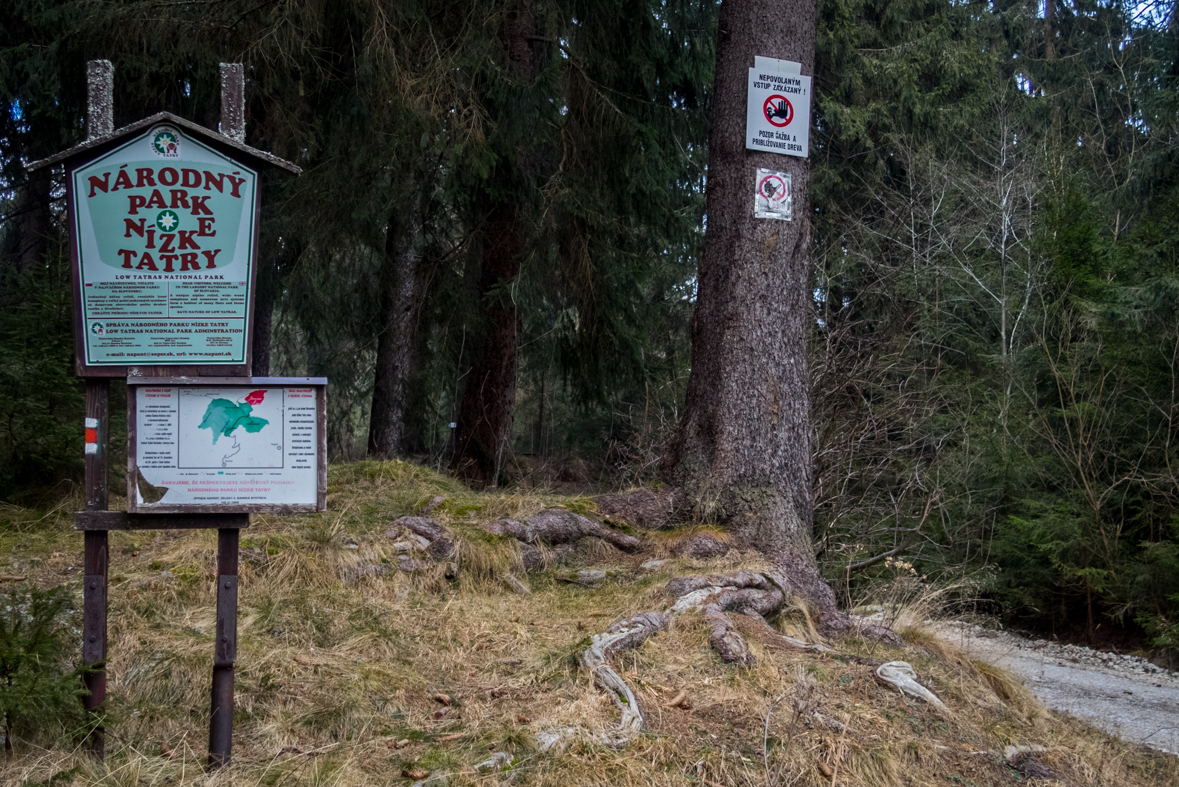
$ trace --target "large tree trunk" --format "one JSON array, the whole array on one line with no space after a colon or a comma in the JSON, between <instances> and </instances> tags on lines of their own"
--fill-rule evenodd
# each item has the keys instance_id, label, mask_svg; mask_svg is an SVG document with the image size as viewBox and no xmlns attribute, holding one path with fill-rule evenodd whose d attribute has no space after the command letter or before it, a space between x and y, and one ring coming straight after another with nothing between
<instances>
[{"instance_id":1,"label":"large tree trunk","mask_svg":"<svg viewBox=\"0 0 1179 787\"><path fill-rule=\"evenodd\" d=\"M524 236L517 207L497 202L485 221L482 243L482 268L480 291L485 308L485 332L479 360L468 376L458 414L451 469L464 478L482 484L494 483L507 453L512 430L516 386L517 346L520 328L520 315L506 291L519 275L524 245Z\"/></svg>"},{"instance_id":2,"label":"large tree trunk","mask_svg":"<svg viewBox=\"0 0 1179 787\"><path fill-rule=\"evenodd\" d=\"M723 523L741 544L772 556L796 587L790 589L817 602L823 612L834 612L834 596L818 576L812 549L811 415L807 352L810 239L809 160L745 149L747 77L757 55L801 62L803 74L814 74L815 0L723 0L720 13L706 199L707 231L698 276L697 303L692 325L692 362L684 414L661 467L664 480L682 490L691 517ZM792 176L793 221L753 218L755 171L759 167L786 172Z\"/></svg>"},{"instance_id":3,"label":"large tree trunk","mask_svg":"<svg viewBox=\"0 0 1179 787\"><path fill-rule=\"evenodd\" d=\"M1045 37L1044 56L1046 60L1055 60L1055 34L1054 30L1055 0L1045 0L1045 8L1044 21Z\"/></svg>"},{"instance_id":4,"label":"large tree trunk","mask_svg":"<svg viewBox=\"0 0 1179 787\"><path fill-rule=\"evenodd\" d=\"M16 269L18 273L25 273L42 261L49 247L52 217L50 205L51 201L50 188L51 184L49 169L44 169L30 175L23 187L18 190L19 207L15 213L18 220L19 236L19 246L16 257Z\"/></svg>"},{"instance_id":5,"label":"large tree trunk","mask_svg":"<svg viewBox=\"0 0 1179 787\"><path fill-rule=\"evenodd\" d=\"M403 456L408 429L409 396L411 379L415 369L417 308L419 301L419 271L417 245L421 227L419 206L415 198L406 217L394 214L389 220L380 277L380 301L382 328L378 342L375 379L368 439L368 453L369 457L389 459Z\"/></svg>"},{"instance_id":6,"label":"large tree trunk","mask_svg":"<svg viewBox=\"0 0 1179 787\"><path fill-rule=\"evenodd\" d=\"M517 368L517 345L520 332L520 315L509 292L520 273L525 244L523 195L501 195L490 200L482 228L480 295L485 309L483 338L479 359L467 377L456 420L455 445L450 467L459 476L479 484L496 483L508 450L512 430ZM521 0L517 7L506 13L499 34L515 79L529 85L535 78L535 61L532 48L536 28L535 9L531 0ZM510 181L529 168L527 150L517 149L514 162L515 172L500 172L496 175Z\"/></svg>"}]
</instances>

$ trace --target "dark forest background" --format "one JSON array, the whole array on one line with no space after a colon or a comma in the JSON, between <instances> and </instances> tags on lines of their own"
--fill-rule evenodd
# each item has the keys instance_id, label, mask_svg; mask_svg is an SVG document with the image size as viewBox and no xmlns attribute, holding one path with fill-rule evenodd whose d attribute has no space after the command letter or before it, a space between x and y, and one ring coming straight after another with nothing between
<instances>
[{"instance_id":1,"label":"dark forest background","mask_svg":"<svg viewBox=\"0 0 1179 787\"><path fill-rule=\"evenodd\" d=\"M299 164L302 178L271 175L264 188L254 373L329 377L329 449L335 461L399 457L449 470L474 483L618 488L650 483L685 396L696 263L702 246L707 132L718 4L691 0L554 0L162 2L158 0L7 0L0 17L0 501L34 508L58 502L81 477L83 389L74 375L62 172L28 172L26 166L85 138L85 61L101 57L115 63L115 128L165 109L215 129L219 114L219 62L247 65L247 143ZM1171 2L1070 1L820 0L810 160L814 192L811 365L815 411L815 543L825 575L847 586L886 568L886 554L931 577L985 573L984 597L1009 620L1062 637L1144 645L1179 655L1179 30Z\"/></svg>"}]
</instances>

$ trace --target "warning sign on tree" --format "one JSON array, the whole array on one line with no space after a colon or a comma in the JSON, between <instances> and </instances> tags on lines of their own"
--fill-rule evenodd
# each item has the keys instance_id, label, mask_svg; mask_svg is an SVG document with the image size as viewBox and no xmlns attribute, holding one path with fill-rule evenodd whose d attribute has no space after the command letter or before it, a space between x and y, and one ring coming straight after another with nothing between
<instances>
[{"instance_id":1,"label":"warning sign on tree","mask_svg":"<svg viewBox=\"0 0 1179 787\"><path fill-rule=\"evenodd\" d=\"M756 172L755 200L754 213L756 218L776 219L790 221L792 216L791 174L759 168Z\"/></svg>"},{"instance_id":2,"label":"warning sign on tree","mask_svg":"<svg viewBox=\"0 0 1179 787\"><path fill-rule=\"evenodd\" d=\"M788 61L757 57L753 68L749 69L747 114L747 131L746 148L802 157L809 155L809 140L811 85L811 77L800 75L800 64Z\"/></svg>"}]
</instances>

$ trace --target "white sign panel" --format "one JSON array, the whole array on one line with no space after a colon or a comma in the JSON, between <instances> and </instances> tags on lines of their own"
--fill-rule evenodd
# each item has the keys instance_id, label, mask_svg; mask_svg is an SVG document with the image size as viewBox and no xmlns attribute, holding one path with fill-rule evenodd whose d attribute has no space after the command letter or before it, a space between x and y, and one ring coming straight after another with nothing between
<instances>
[{"instance_id":1,"label":"white sign panel","mask_svg":"<svg viewBox=\"0 0 1179 787\"><path fill-rule=\"evenodd\" d=\"M754 214L756 218L774 219L790 221L792 217L792 203L791 174L760 168L756 170Z\"/></svg>"},{"instance_id":2,"label":"white sign panel","mask_svg":"<svg viewBox=\"0 0 1179 787\"><path fill-rule=\"evenodd\" d=\"M321 510L321 471L324 442L320 433L323 386L255 384L195 385L147 384L131 386L133 428L128 485L128 511L174 513L207 510L227 511Z\"/></svg>"},{"instance_id":3,"label":"white sign panel","mask_svg":"<svg viewBox=\"0 0 1179 787\"><path fill-rule=\"evenodd\" d=\"M749 69L747 100L747 129L746 148L801 157L809 156L809 138L811 91L811 77L801 75L798 63L757 57L753 68Z\"/></svg>"},{"instance_id":4,"label":"white sign panel","mask_svg":"<svg viewBox=\"0 0 1179 787\"><path fill-rule=\"evenodd\" d=\"M153 127L73 172L73 187L85 364L91 366L160 365L235 365L245 363L254 244L257 173L166 123Z\"/></svg>"}]
</instances>

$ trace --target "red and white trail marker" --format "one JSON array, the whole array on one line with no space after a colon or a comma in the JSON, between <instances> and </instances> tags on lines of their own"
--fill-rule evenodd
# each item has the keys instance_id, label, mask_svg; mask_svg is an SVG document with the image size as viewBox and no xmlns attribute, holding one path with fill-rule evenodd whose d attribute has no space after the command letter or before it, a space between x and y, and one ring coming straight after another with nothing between
<instances>
[{"instance_id":1,"label":"red and white trail marker","mask_svg":"<svg viewBox=\"0 0 1179 787\"><path fill-rule=\"evenodd\" d=\"M85 418L85 455L96 455L98 451L98 433L99 421L95 418Z\"/></svg>"}]
</instances>

